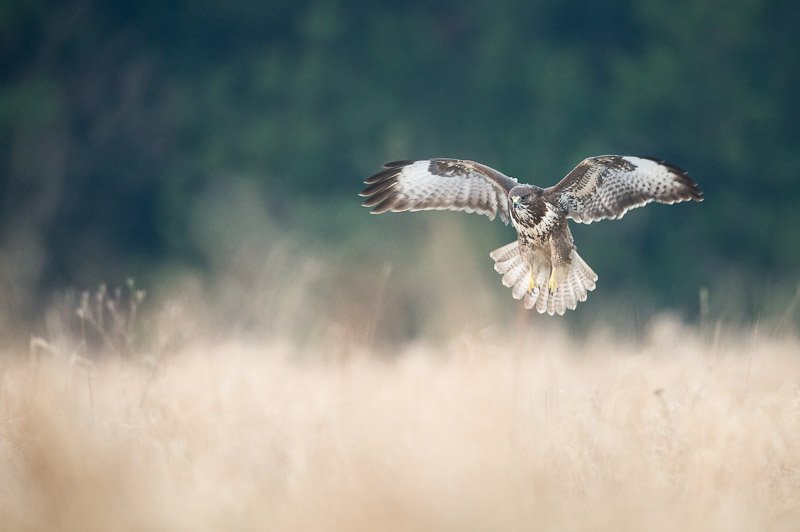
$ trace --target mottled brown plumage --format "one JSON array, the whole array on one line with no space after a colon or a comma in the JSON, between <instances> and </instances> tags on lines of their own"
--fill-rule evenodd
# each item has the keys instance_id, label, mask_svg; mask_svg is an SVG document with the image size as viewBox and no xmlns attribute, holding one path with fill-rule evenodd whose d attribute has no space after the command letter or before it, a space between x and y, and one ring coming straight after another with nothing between
<instances>
[{"instance_id":1,"label":"mottled brown plumage","mask_svg":"<svg viewBox=\"0 0 800 532\"><path fill-rule=\"evenodd\" d=\"M702 201L702 193L687 173L674 165L648 158L609 155L586 158L556 185L546 188L523 184L487 166L471 161L452 159L387 162L385 169L366 179L367 186L360 194L366 198L364 206L372 208L373 213L426 210L458 210L483 214L492 219L499 215L505 224L511 222L518 234L518 240L491 252L496 270L503 275L503 284L512 288L513 298L523 299L526 308L535 308L539 313L562 314L586 299L588 292L594 289L597 276L577 253L567 222L568 217L581 224L608 218L620 218L629 210L653 201L670 204L689 200Z\"/></svg>"}]
</instances>

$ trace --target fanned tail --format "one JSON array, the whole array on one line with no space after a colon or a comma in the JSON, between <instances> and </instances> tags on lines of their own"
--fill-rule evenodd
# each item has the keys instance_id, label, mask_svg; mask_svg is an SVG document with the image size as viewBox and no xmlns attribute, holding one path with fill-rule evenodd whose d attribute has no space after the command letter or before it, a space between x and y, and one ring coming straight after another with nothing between
<instances>
[{"instance_id":1,"label":"fanned tail","mask_svg":"<svg viewBox=\"0 0 800 532\"><path fill-rule=\"evenodd\" d=\"M516 299L522 299L526 309L535 309L540 313L563 315L567 309L574 310L578 303L586 300L589 292L595 288L597 277L595 273L577 253L573 248L571 252L568 270L564 279L560 281L556 290L551 290L548 283L551 272L551 263L544 253L534 251L528 258L519 252L518 242L514 241L491 252L490 256L495 262L495 270L503 276L502 281L504 285L512 289L512 296Z\"/></svg>"}]
</instances>

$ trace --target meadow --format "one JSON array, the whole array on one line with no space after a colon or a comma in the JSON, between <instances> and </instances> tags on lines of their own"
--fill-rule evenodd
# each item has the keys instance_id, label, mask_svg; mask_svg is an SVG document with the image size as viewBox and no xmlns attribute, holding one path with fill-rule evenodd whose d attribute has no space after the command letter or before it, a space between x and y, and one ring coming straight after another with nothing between
<instances>
[{"instance_id":1,"label":"meadow","mask_svg":"<svg viewBox=\"0 0 800 532\"><path fill-rule=\"evenodd\" d=\"M601 327L578 337L553 322L532 320L522 325L457 331L440 341L421 339L388 347L343 341L307 341L302 348L286 340L244 337L210 340L193 335L140 352L91 355L84 344L34 338L30 353L5 352L0 360L0 529L5 530L737 530L798 530L800 517L800 339L761 328L705 330L666 316L654 317L639 337L622 336Z\"/></svg>"}]
</instances>

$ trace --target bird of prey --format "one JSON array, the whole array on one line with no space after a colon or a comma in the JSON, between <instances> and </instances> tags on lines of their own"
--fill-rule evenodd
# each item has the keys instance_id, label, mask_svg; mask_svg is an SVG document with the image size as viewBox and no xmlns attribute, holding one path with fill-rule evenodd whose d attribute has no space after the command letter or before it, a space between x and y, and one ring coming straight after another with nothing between
<instances>
[{"instance_id":1,"label":"bird of prey","mask_svg":"<svg viewBox=\"0 0 800 532\"><path fill-rule=\"evenodd\" d=\"M428 210L452 210L480 213L493 220L497 215L506 225L510 221L517 233L517 240L490 252L495 270L502 275L503 285L511 288L514 299L523 299L524 307L543 313L563 315L567 309L574 310L578 302L586 300L588 291L594 290L598 276L577 253L567 220L584 223L605 219L619 219L629 210L654 201L669 204L690 200L702 201L702 191L683 169L656 159L629 156L605 155L584 159L556 185L546 188L525 184L485 165L467 160L439 158L427 160L390 162L384 165L384 169L365 180L366 188L359 194L367 199L362 204L374 213Z\"/></svg>"}]
</instances>

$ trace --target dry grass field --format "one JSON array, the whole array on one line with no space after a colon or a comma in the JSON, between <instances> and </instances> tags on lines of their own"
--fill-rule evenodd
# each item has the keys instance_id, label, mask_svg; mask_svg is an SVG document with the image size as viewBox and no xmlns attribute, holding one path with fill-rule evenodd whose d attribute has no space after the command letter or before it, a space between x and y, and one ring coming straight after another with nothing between
<instances>
[{"instance_id":1,"label":"dry grass field","mask_svg":"<svg viewBox=\"0 0 800 532\"><path fill-rule=\"evenodd\" d=\"M413 344L379 355L365 348L319 345L302 353L282 342L184 343L163 356L107 357L89 361L36 348L34 358L7 352L0 360L0 530L607 530L800 530L800 340L751 331L704 335L675 321L660 319L637 341L595 332L578 341L559 328L535 325L514 332L489 330L456 336L442 344Z\"/></svg>"}]
</instances>

